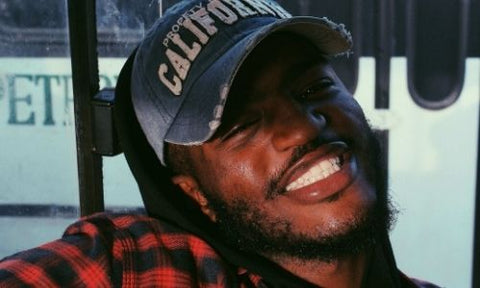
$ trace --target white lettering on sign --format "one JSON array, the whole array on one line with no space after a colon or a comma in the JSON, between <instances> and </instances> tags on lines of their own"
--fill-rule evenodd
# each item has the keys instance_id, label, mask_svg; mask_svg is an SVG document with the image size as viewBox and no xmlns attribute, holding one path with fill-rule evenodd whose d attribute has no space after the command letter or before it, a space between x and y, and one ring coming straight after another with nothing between
<instances>
[{"instance_id":1,"label":"white lettering on sign","mask_svg":"<svg viewBox=\"0 0 480 288\"><path fill-rule=\"evenodd\" d=\"M234 24L240 19L257 15L270 15L279 18L287 18L292 16L289 13L275 3L268 0L210 0L205 7L200 3L182 15L171 28L166 37L162 42L166 49L165 55L169 62L159 64L158 75L161 82L175 95L181 95L183 88L183 82L188 76L189 70L193 62L201 52L203 48L218 31L217 21L230 25ZM199 40L187 43L181 34L189 32ZM170 45L175 46L178 53L171 49ZM180 50L183 55L179 54Z\"/></svg>"}]
</instances>

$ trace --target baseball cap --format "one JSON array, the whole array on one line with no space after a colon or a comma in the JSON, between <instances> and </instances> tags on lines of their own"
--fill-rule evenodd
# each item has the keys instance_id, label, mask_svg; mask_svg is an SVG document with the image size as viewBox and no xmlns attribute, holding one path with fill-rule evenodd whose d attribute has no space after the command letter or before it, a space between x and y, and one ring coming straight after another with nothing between
<instances>
[{"instance_id":1,"label":"baseball cap","mask_svg":"<svg viewBox=\"0 0 480 288\"><path fill-rule=\"evenodd\" d=\"M307 38L319 49L319 53L328 56L348 53L352 45L351 35L342 24L337 24L325 18L299 16L293 17L277 3L271 0L191 0L180 2L168 9L162 17L157 20L133 54L134 60L124 67L122 73L131 73L131 99L137 119L148 141L162 164L165 165L164 142L185 145L198 145L208 140L220 125L229 90L238 69L249 54L261 41L274 32L290 32Z\"/></svg>"}]
</instances>

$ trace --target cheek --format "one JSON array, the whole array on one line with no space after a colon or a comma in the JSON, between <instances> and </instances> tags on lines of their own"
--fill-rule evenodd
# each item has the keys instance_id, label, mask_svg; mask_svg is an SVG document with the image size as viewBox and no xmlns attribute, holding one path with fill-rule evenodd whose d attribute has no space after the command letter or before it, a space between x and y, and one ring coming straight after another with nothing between
<instances>
[{"instance_id":1,"label":"cheek","mask_svg":"<svg viewBox=\"0 0 480 288\"><path fill-rule=\"evenodd\" d=\"M350 101L342 106L338 106L338 115L344 115L340 119L344 125L353 129L359 129L363 130L366 125L367 127L367 122L363 113L359 105L356 102Z\"/></svg>"},{"instance_id":2,"label":"cheek","mask_svg":"<svg viewBox=\"0 0 480 288\"><path fill-rule=\"evenodd\" d=\"M350 143L358 149L362 151L369 148L367 146L371 143L370 138L372 134L371 129L363 113L355 102L350 102L334 108L334 112L331 123L333 129L342 137L350 141Z\"/></svg>"},{"instance_id":3,"label":"cheek","mask_svg":"<svg viewBox=\"0 0 480 288\"><path fill-rule=\"evenodd\" d=\"M263 159L255 159L253 156L248 159L242 159L235 162L235 167L231 170L236 184L238 193L245 194L247 199L249 198L255 201L255 198L264 199L266 192L266 188L268 185L268 177L266 161Z\"/></svg>"},{"instance_id":4,"label":"cheek","mask_svg":"<svg viewBox=\"0 0 480 288\"><path fill-rule=\"evenodd\" d=\"M204 176L208 177L208 188L219 194L225 200L240 199L250 201L260 197L264 192L265 182L264 165L258 161L254 161L255 157L245 157L244 153L231 152L225 156L219 153L215 158L217 161L210 162L205 167Z\"/></svg>"},{"instance_id":5,"label":"cheek","mask_svg":"<svg viewBox=\"0 0 480 288\"><path fill-rule=\"evenodd\" d=\"M327 120L327 124L334 127L338 132L342 131L356 129L360 122L365 122L363 112L362 114L361 109L355 100L349 96L340 96L327 103L321 107L321 112Z\"/></svg>"}]
</instances>

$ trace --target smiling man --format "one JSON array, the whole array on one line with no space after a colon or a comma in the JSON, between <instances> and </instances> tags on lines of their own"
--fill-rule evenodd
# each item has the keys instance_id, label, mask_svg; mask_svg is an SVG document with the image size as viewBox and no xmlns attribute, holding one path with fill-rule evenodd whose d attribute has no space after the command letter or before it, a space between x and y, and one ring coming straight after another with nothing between
<instances>
[{"instance_id":1,"label":"smiling man","mask_svg":"<svg viewBox=\"0 0 480 288\"><path fill-rule=\"evenodd\" d=\"M352 44L350 35L343 27L324 18L292 17L275 2L268 0L197 0L179 2L157 22L129 59L122 70L116 90L116 122L125 155L140 187L148 216L100 214L85 218L68 228L62 239L3 260L0 264L0 278L8 286L24 283L52 286L209 287L435 287L430 284L408 278L397 269L388 237L392 218L379 145L358 104L342 83L329 63L330 58L348 54Z\"/></svg>"},{"instance_id":2,"label":"smiling man","mask_svg":"<svg viewBox=\"0 0 480 288\"><path fill-rule=\"evenodd\" d=\"M378 144L358 105L339 79L323 54L306 38L290 32L274 32L261 41L242 64L231 87L220 127L204 144L189 146L168 143L167 166L172 166L176 174L172 180L198 204L205 215L218 226L222 236L239 250L259 254L276 263L288 271L322 287L360 287L368 266L372 251L386 233L390 222L390 217L384 183L383 167L380 167Z\"/></svg>"},{"instance_id":3,"label":"smiling man","mask_svg":"<svg viewBox=\"0 0 480 288\"><path fill-rule=\"evenodd\" d=\"M199 204L203 212L220 227L223 236L239 249L261 254L289 271L323 287L360 287L376 237L385 235L389 220L384 188L379 183L377 171L382 171L377 162L377 145L360 108L338 78L329 63L308 40L293 34L276 32L268 36L255 48L238 72L230 91L221 125L213 137L200 146L180 146L169 143L171 164L178 174L172 179ZM183 157L183 164L175 164L178 157Z\"/></svg>"}]
</instances>

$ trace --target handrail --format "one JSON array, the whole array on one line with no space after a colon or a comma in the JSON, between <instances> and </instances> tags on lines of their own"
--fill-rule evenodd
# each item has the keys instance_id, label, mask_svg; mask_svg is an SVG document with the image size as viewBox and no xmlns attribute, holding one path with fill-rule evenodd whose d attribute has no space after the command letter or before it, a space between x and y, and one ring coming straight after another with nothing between
<instances>
[{"instance_id":1,"label":"handrail","mask_svg":"<svg viewBox=\"0 0 480 288\"><path fill-rule=\"evenodd\" d=\"M68 0L68 9L73 88L75 117L75 122L77 145L77 159L79 182L80 210L82 216L87 215L104 210L103 187L102 156L94 152L93 119L93 114L91 102L93 98L99 90L99 78L97 52L97 39L95 5L95 0Z\"/></svg>"}]
</instances>

